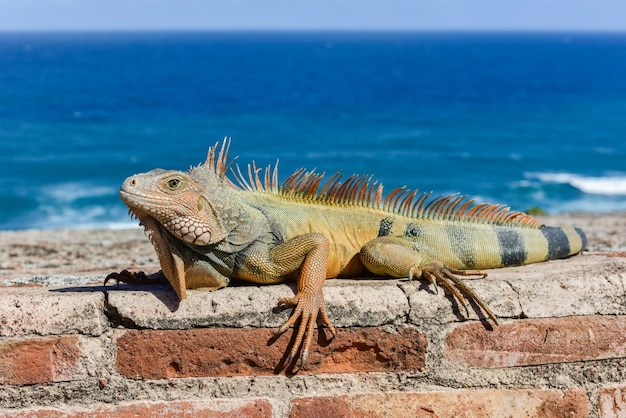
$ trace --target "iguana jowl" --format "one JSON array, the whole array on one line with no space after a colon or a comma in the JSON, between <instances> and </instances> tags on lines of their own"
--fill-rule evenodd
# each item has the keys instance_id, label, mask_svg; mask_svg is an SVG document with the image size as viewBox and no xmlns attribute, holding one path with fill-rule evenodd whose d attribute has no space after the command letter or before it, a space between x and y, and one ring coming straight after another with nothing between
<instances>
[{"instance_id":1,"label":"iguana jowl","mask_svg":"<svg viewBox=\"0 0 626 418\"><path fill-rule=\"evenodd\" d=\"M279 283L289 279L298 279L296 296L279 300L279 306L294 307L292 315L277 331L278 336L301 319L288 362L294 359L300 349L302 365L306 362L316 322L320 320L335 336L335 330L328 317L323 294L323 285L327 278L364 276L368 274L398 278L416 276L446 288L467 311L467 300L475 301L495 323L496 318L489 308L455 276L487 275L480 270L533 263L574 255L586 247L586 237L580 229L548 227L540 224L535 218L499 205L477 204L458 195L435 197L402 188L396 189L383 198L382 186L369 177L353 175L343 181L339 172L322 184L324 174L300 169L279 185L276 168L260 170L253 164L248 166L248 179L238 169L235 175L236 184L226 176L229 142L224 140L218 154L218 144L210 148L206 162L185 172L158 169L126 178L121 187L120 196L145 228L157 252L163 273L181 300L186 298L186 288L215 290L227 286L231 277L261 284ZM108 277L124 281L129 278L114 273Z\"/></svg>"}]
</instances>

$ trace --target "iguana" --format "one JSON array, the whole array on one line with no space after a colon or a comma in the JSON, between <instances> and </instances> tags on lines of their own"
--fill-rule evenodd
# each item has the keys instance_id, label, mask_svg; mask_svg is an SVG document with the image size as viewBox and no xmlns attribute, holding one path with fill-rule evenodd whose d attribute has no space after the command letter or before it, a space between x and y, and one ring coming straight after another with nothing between
<instances>
[{"instance_id":1,"label":"iguana","mask_svg":"<svg viewBox=\"0 0 626 418\"><path fill-rule=\"evenodd\" d=\"M181 300L186 298L186 289L214 290L227 286L232 278L260 284L272 284L297 279L297 292L294 297L279 300L278 307L294 307L291 317L277 330L276 337L301 320L287 362L296 361L299 349L301 365L306 363L316 322L320 321L335 336L336 332L328 316L323 294L324 281L329 278L373 275L397 278L418 277L445 288L467 310L467 301L473 301L497 324L496 316L457 276L487 276L482 270L519 265L566 257L581 252L586 246L586 235L579 229L544 226L530 215L509 210L506 206L474 202L459 194L432 198L430 193L420 194L405 187L394 189L383 198L383 186L369 176L351 175L344 180L339 172L323 183L324 173L299 169L279 185L277 166L261 170L253 163L248 166L248 176L230 167L235 182L227 176L230 140L210 147L205 163L184 172L158 169L128 177L121 186L120 197L144 227L155 248L164 275ZM126 272L110 274L106 280L131 281L138 275Z\"/></svg>"}]
</instances>

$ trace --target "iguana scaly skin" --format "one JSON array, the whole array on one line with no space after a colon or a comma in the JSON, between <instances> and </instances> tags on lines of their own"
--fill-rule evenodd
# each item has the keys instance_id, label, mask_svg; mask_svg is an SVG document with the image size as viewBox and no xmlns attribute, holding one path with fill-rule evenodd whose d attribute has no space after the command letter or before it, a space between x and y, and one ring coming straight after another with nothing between
<instances>
[{"instance_id":1,"label":"iguana scaly skin","mask_svg":"<svg viewBox=\"0 0 626 418\"><path fill-rule=\"evenodd\" d=\"M215 290L227 286L231 277L261 284L280 283L289 279L297 279L297 294L293 297L279 300L279 306L294 308L292 315L277 331L278 336L301 319L288 361L292 363L301 348L301 364L306 362L316 322L320 320L335 336L335 330L328 317L322 289L327 278L373 275L399 278L416 276L447 289L467 311L467 300L476 302L495 323L496 318L489 308L454 275L486 275L482 270L544 261L573 255L585 248L586 238L581 229L546 227L527 214L509 211L507 207L483 203L477 204L458 195L435 198L402 188L396 189L383 198L382 185L364 176L351 176L342 181L339 172L322 184L324 173L300 169L282 183L278 184L276 168L259 169L253 164L248 166L248 177L233 171L238 186L226 176L229 142L225 140L217 154L218 144L210 148L206 162L185 172L158 169L126 178L121 187L120 196L145 228L156 250L164 275L181 299L186 299L186 288ZM132 275L114 273L107 278L127 281Z\"/></svg>"}]
</instances>

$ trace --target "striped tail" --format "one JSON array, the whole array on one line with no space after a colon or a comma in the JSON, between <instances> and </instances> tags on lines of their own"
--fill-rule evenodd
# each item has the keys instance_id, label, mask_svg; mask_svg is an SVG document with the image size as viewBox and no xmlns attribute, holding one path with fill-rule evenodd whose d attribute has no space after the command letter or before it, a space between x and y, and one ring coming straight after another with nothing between
<instances>
[{"instance_id":1,"label":"striped tail","mask_svg":"<svg viewBox=\"0 0 626 418\"><path fill-rule=\"evenodd\" d=\"M565 258L579 253L587 247L587 239L585 234L580 228L540 226L542 227L523 230L514 230L504 227L499 231L498 236L500 242L501 260L503 266L508 266L533 263L556 259Z\"/></svg>"},{"instance_id":2,"label":"striped tail","mask_svg":"<svg viewBox=\"0 0 626 418\"><path fill-rule=\"evenodd\" d=\"M569 257L572 255L577 254L586 249L587 243L587 239L585 233L579 228L566 228L543 226L539 229L546 240L548 248L547 253L547 259L549 260Z\"/></svg>"}]
</instances>

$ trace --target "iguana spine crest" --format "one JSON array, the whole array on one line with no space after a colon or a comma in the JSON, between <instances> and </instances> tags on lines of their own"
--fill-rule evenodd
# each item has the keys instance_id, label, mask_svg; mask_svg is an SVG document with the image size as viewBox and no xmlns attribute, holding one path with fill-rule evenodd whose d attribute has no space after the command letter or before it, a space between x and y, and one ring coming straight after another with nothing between
<instances>
[{"instance_id":1,"label":"iguana spine crest","mask_svg":"<svg viewBox=\"0 0 626 418\"><path fill-rule=\"evenodd\" d=\"M314 169L309 171L303 168L297 170L280 184L278 178L278 164L264 168L257 167L255 161L247 165L247 176L243 174L238 164L235 171L231 167L234 161L227 162L230 139L224 139L218 154L219 142L209 149L204 167L211 169L222 179L236 188L252 192L268 193L281 196L287 199L319 204L356 206L381 210L387 213L417 219L444 221L456 221L507 226L513 225L523 227L538 228L543 225L532 216L516 211L511 211L508 206L488 203L476 204L474 199L466 200L467 196L456 194L440 196L430 199L432 192L425 192L418 195L418 189L410 190L405 186L393 189L383 199L383 185L377 181L372 181L372 176L355 174L350 175L346 180L342 182L343 175L341 171L335 173L322 185L325 172L318 172ZM226 174L229 168L235 179L236 183L230 180Z\"/></svg>"}]
</instances>

